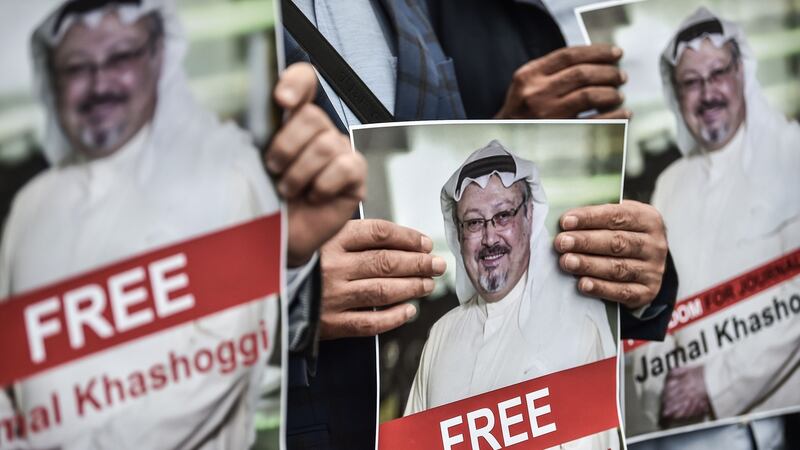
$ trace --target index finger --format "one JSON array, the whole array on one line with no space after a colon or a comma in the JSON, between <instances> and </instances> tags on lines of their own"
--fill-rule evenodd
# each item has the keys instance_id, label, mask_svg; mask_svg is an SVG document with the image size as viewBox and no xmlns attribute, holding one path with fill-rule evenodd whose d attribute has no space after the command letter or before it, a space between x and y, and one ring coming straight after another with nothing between
<instances>
[{"instance_id":1,"label":"index finger","mask_svg":"<svg viewBox=\"0 0 800 450\"><path fill-rule=\"evenodd\" d=\"M328 319L323 318L322 329L325 339L332 339L344 337L373 336L397 328L405 323L416 314L416 309L411 303L401 303L385 309L358 311L346 311L338 314Z\"/></svg>"},{"instance_id":2,"label":"index finger","mask_svg":"<svg viewBox=\"0 0 800 450\"><path fill-rule=\"evenodd\" d=\"M622 55L622 50L618 47L606 44L591 44L593 45L567 47L554 51L535 61L541 71L548 75L558 72L568 67L578 64L590 63L597 64L612 64L617 62Z\"/></svg>"},{"instance_id":3,"label":"index finger","mask_svg":"<svg viewBox=\"0 0 800 450\"><path fill-rule=\"evenodd\" d=\"M318 80L312 65L308 63L301 62L290 65L281 75L275 87L273 95L276 102L283 108L290 111L295 109L299 106L311 101L315 98Z\"/></svg>"},{"instance_id":4,"label":"index finger","mask_svg":"<svg viewBox=\"0 0 800 450\"><path fill-rule=\"evenodd\" d=\"M374 249L390 249L429 253L432 251L432 240L424 234L410 228L398 225L388 221L376 219L350 220L343 231L342 248L347 251L360 251Z\"/></svg>"},{"instance_id":5,"label":"index finger","mask_svg":"<svg viewBox=\"0 0 800 450\"><path fill-rule=\"evenodd\" d=\"M563 230L578 230L601 229L635 231L644 232L649 231L647 224L643 217L623 202L622 204L610 204L581 207L570 210L563 214L560 220L560 224Z\"/></svg>"}]
</instances>

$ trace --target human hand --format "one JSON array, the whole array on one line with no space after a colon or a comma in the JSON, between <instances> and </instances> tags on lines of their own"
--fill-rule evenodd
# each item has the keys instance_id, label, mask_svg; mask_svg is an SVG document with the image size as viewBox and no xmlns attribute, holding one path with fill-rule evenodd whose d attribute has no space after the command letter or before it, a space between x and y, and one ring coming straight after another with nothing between
<instances>
[{"instance_id":1,"label":"human hand","mask_svg":"<svg viewBox=\"0 0 800 450\"><path fill-rule=\"evenodd\" d=\"M316 93L317 79L313 67L305 62L289 66L279 80L274 91L274 98L287 114L287 119L273 137L265 156L267 168L277 179L277 188L288 203L288 243L287 260L289 267L297 267L308 261L321 245L338 232L352 215L365 194L366 162L360 153L352 151L349 139L334 126L324 111L312 103Z\"/></svg>"},{"instance_id":2,"label":"human hand","mask_svg":"<svg viewBox=\"0 0 800 450\"><path fill-rule=\"evenodd\" d=\"M599 113L592 118L630 118L630 111L618 108L624 100L623 94L616 88L627 81L627 75L615 66L622 55L622 49L600 43L595 45L569 47L558 49L542 57L530 61L515 71L503 105L495 117L501 119L567 119L576 118L580 112L596 109Z\"/></svg>"},{"instance_id":3,"label":"human hand","mask_svg":"<svg viewBox=\"0 0 800 450\"><path fill-rule=\"evenodd\" d=\"M563 270L579 276L578 289L585 294L618 302L632 310L651 303L659 291L665 269L668 246L663 221L659 212L651 206L640 202L626 200L619 204L610 204L577 208L566 212L559 220L564 231L558 234L554 243L556 249L561 255L559 263Z\"/></svg>"},{"instance_id":4,"label":"human hand","mask_svg":"<svg viewBox=\"0 0 800 450\"><path fill-rule=\"evenodd\" d=\"M704 380L704 366L674 368L668 373L662 393L661 420L666 422L677 421L684 421L701 418L710 412L710 404Z\"/></svg>"},{"instance_id":5,"label":"human hand","mask_svg":"<svg viewBox=\"0 0 800 450\"><path fill-rule=\"evenodd\" d=\"M445 272L446 264L442 258L431 255L432 243L430 238L414 230L387 221L366 219L349 221L340 233L323 246L321 253L323 293L320 327L320 339L331 339L360 336L372 336L396 328L410 319L416 312L413 306L404 301L425 296L433 292L434 284L432 277L441 275Z\"/></svg>"}]
</instances>

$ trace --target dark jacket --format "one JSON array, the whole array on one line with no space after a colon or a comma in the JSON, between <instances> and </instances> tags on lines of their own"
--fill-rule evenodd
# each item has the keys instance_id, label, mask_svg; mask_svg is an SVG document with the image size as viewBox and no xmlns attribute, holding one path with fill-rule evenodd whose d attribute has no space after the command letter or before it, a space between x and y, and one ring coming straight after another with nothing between
<instances>
[{"instance_id":1,"label":"dark jacket","mask_svg":"<svg viewBox=\"0 0 800 450\"><path fill-rule=\"evenodd\" d=\"M532 10L529 4L517 10L516 2L476 0L453 0L429 1L430 12L408 0L380 0L397 40L398 76L395 116L397 121L464 118L462 100L469 118L491 117L501 107L512 72L525 62L564 45L564 40L556 24L544 9ZM350 338L321 342L316 356L300 352L291 355L290 371L287 442L290 449L374 449L377 403L377 342L375 338ZM677 281L673 267L664 280L662 291L648 320L640 321L623 312L623 336L650 339L663 339L677 288ZM310 61L308 56L288 34L286 44L287 64L299 61ZM320 88L317 101L342 131L346 131L330 101ZM427 14L431 17L440 39L433 34ZM523 29L533 30L532 34L522 33ZM537 26L525 28L530 22ZM461 90L456 83L458 77Z\"/></svg>"},{"instance_id":2,"label":"dark jacket","mask_svg":"<svg viewBox=\"0 0 800 450\"><path fill-rule=\"evenodd\" d=\"M351 338L320 342L316 357L308 353L309 347L290 356L288 408L287 413L287 444L290 449L373 449L375 443L377 399L377 383L376 338ZM424 7L411 1L399 0L381 0L380 4L392 29L395 40L393 47L397 52L397 79L394 118L399 121L449 119L465 119L451 60L444 55L427 20ZM285 40L287 64L302 61L309 61L309 57L287 32ZM317 103L343 132L347 131L323 90L318 88Z\"/></svg>"},{"instance_id":3,"label":"dark jacket","mask_svg":"<svg viewBox=\"0 0 800 450\"><path fill-rule=\"evenodd\" d=\"M566 45L560 28L541 3L536 1L497 0L426 0L431 23L445 53L453 59L467 117L473 119L491 119L501 108L514 71L529 61L536 59Z\"/></svg>"}]
</instances>

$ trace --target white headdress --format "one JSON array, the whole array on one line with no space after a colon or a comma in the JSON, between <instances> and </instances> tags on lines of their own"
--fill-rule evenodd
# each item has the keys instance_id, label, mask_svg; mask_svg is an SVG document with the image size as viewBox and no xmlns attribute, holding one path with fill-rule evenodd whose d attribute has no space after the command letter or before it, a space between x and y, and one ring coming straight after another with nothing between
<instances>
[{"instance_id":1,"label":"white headdress","mask_svg":"<svg viewBox=\"0 0 800 450\"><path fill-rule=\"evenodd\" d=\"M680 151L685 155L696 153L702 150L688 129L682 116L677 94L673 81L674 69L686 48L698 49L704 39L709 39L716 47L720 47L733 40L738 46L744 70L744 82L746 113L746 119L751 137L756 138L771 132L772 127L786 124L786 119L769 106L756 77L757 61L740 27L734 23L720 18L705 7L701 7L683 21L675 34L662 53L660 61L660 66L663 88L668 106L675 115L677 130L677 141ZM751 154L744 157L749 160Z\"/></svg>"},{"instance_id":2,"label":"white headdress","mask_svg":"<svg viewBox=\"0 0 800 450\"><path fill-rule=\"evenodd\" d=\"M540 336L562 337L566 341L577 338L591 340L597 339L597 335L583 336L587 329L582 326L587 318L598 327L599 344L607 356L615 354L615 345L610 332L603 302L585 297L577 291L575 279L560 270L550 236L545 226L548 204L537 166L533 162L516 156L495 139L486 146L472 153L444 185L440 198L448 245L456 260L456 291L460 304L468 303L477 293L467 274L461 254L457 226L453 213L464 190L472 182L484 189L492 175L497 175L507 189L514 183L523 180L529 185L533 205L531 225L530 254L527 277L518 312L517 329L542 368L563 367L564 362L579 360L586 356L568 352L582 352L583 345L554 346L540 340Z\"/></svg>"},{"instance_id":3,"label":"white headdress","mask_svg":"<svg viewBox=\"0 0 800 450\"><path fill-rule=\"evenodd\" d=\"M97 25L104 15L113 9L123 23L132 23L151 13L158 13L163 23L164 33L164 60L158 84L158 99L155 114L151 124L151 143L157 143L159 148L169 148L170 137L190 128L209 130L210 121L216 122L216 118L206 109L199 106L189 91L187 78L183 68L183 62L188 46L184 31L179 21L174 3L168 0L69 0L52 13L36 29L31 40L31 47L37 92L44 104L46 116L44 153L51 164L58 165L74 155L74 150L67 139L58 119L54 89L49 58L53 49L76 22L81 21L89 26Z\"/></svg>"},{"instance_id":4,"label":"white headdress","mask_svg":"<svg viewBox=\"0 0 800 450\"><path fill-rule=\"evenodd\" d=\"M547 201L537 168L533 162L520 158L509 152L497 140L493 140L486 146L473 152L464 163L450 178L441 190L441 203L445 226L445 232L449 248L456 257L456 290L460 302L464 303L475 295L475 290L469 279L461 256L457 225L454 221L454 210L466 186L472 183L478 184L481 188L485 188L491 176L497 175L507 189L517 181L524 180L529 184L533 205L533 215L531 235L531 251L533 256L535 244L550 240L544 225L548 209Z\"/></svg>"}]
</instances>

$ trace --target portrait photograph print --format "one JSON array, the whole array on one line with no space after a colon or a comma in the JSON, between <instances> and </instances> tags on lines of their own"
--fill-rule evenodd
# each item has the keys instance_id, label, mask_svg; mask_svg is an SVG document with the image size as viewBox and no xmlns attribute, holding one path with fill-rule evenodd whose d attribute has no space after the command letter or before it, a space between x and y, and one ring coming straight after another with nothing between
<instances>
[{"instance_id":1,"label":"portrait photograph print","mask_svg":"<svg viewBox=\"0 0 800 450\"><path fill-rule=\"evenodd\" d=\"M753 2L737 0L648 0L631 2L605 2L576 9L588 43L614 44L625 52L619 65L627 74L624 106L631 111L624 197L650 203L664 216L670 253L680 279L677 300L664 342L624 341L624 415L628 443L657 438L667 448L688 448L716 436L717 442L750 441L764 435L779 448L799 448L796 426L800 407L800 179L800 88L798 62L800 48L797 3L772 0Z\"/></svg>"},{"instance_id":2,"label":"portrait photograph print","mask_svg":"<svg viewBox=\"0 0 800 450\"><path fill-rule=\"evenodd\" d=\"M164 0L36 0L12 5L13 14L3 15L0 93L0 335L4 348L0 371L0 448L102 449L107 448L280 448L284 359L282 328L285 255L283 206L265 169L261 150L278 120L269 100L282 60L275 32L280 15L272 1L199 3Z\"/></svg>"},{"instance_id":3,"label":"portrait photograph print","mask_svg":"<svg viewBox=\"0 0 800 450\"><path fill-rule=\"evenodd\" d=\"M362 217L387 220L420 231L431 238L435 264L446 264L447 269L426 297L414 301L415 316L406 326L379 336L380 423L378 437L380 449L425 448L542 448L557 447L606 450L622 448L617 401L617 307L579 293L575 277L560 270L552 239L559 230L558 217L571 208L620 201L626 121L450 121L352 127L353 145L366 156L371 169Z\"/></svg>"}]
</instances>

